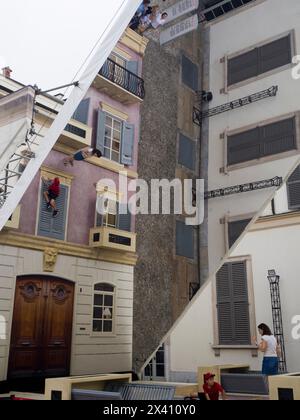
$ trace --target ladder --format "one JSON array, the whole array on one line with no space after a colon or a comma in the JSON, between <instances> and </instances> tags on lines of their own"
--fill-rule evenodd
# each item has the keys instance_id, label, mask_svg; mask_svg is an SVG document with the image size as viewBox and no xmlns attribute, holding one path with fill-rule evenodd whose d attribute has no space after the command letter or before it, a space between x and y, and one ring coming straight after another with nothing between
<instances>
[{"instance_id":1,"label":"ladder","mask_svg":"<svg viewBox=\"0 0 300 420\"><path fill-rule=\"evenodd\" d=\"M54 121L43 137L37 136L34 130L34 114L23 140L20 141L21 127L14 134L8 143L5 136L0 137L0 232L12 215L32 181L63 131L108 57L126 29L132 17L140 4L140 0L125 0L120 7L112 7L111 2L106 1L101 7L107 9L106 21L101 25L102 29L97 45L93 50L93 54L85 64L84 69L78 83L73 89ZM32 95L32 105L34 110L34 100L36 92L33 88L28 87L28 96ZM0 102L0 122L1 120L1 100ZM25 165L21 168L22 160ZM27 156L23 156L26 149Z\"/></svg>"}]
</instances>

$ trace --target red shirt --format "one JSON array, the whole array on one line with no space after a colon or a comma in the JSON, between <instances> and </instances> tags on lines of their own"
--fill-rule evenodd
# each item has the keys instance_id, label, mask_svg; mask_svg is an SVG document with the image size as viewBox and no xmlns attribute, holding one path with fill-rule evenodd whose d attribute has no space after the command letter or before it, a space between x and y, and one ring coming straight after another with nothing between
<instances>
[{"instance_id":1,"label":"red shirt","mask_svg":"<svg viewBox=\"0 0 300 420\"><path fill-rule=\"evenodd\" d=\"M224 392L224 391L221 385L216 382L215 382L213 386L214 387L210 387L206 384L203 385L204 392L209 396L210 400L215 401L219 400L219 394Z\"/></svg>"}]
</instances>

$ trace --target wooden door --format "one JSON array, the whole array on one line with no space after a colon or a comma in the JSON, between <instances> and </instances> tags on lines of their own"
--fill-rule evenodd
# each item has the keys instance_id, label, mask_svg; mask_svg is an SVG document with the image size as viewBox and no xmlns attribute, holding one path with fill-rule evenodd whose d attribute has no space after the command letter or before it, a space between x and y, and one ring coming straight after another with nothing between
<instances>
[{"instance_id":1,"label":"wooden door","mask_svg":"<svg viewBox=\"0 0 300 420\"><path fill-rule=\"evenodd\" d=\"M74 287L73 283L54 278L26 277L17 280L10 352L9 369L8 375L10 378L38 376L42 377L57 376L65 376L69 374L73 310Z\"/></svg>"}]
</instances>

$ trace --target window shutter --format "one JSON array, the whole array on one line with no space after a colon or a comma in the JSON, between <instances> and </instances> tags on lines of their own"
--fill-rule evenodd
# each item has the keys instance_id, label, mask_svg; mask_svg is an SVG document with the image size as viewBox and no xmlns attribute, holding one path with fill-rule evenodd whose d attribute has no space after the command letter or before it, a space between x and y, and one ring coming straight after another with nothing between
<instances>
[{"instance_id":1,"label":"window shutter","mask_svg":"<svg viewBox=\"0 0 300 420\"><path fill-rule=\"evenodd\" d=\"M117 215L118 213L117 221L117 225L118 229L125 231L131 231L131 214L128 208L127 204L122 203L118 203L117 206ZM122 209L124 213L124 208L127 213L125 214L120 214L120 209Z\"/></svg>"},{"instance_id":2,"label":"window shutter","mask_svg":"<svg viewBox=\"0 0 300 420\"><path fill-rule=\"evenodd\" d=\"M261 156L268 156L273 155L292 150L297 148L296 141L296 137L295 118L291 118L285 120L270 124L260 128L261 134L260 134L262 145Z\"/></svg>"},{"instance_id":3,"label":"window shutter","mask_svg":"<svg viewBox=\"0 0 300 420\"><path fill-rule=\"evenodd\" d=\"M288 203L289 209L292 210L296 210L300 209L300 167L299 165L290 177L287 183Z\"/></svg>"},{"instance_id":4,"label":"window shutter","mask_svg":"<svg viewBox=\"0 0 300 420\"><path fill-rule=\"evenodd\" d=\"M227 147L228 165L231 165L252 160L259 158L260 154L260 146L259 129L255 128L235 135L229 136L227 140Z\"/></svg>"},{"instance_id":5,"label":"window shutter","mask_svg":"<svg viewBox=\"0 0 300 420\"><path fill-rule=\"evenodd\" d=\"M182 59L182 82L187 86L196 91L198 90L198 66L195 64L185 56L183 54Z\"/></svg>"},{"instance_id":6,"label":"window shutter","mask_svg":"<svg viewBox=\"0 0 300 420\"><path fill-rule=\"evenodd\" d=\"M194 230L193 226L188 226L183 222L176 221L176 254L187 258L194 259Z\"/></svg>"},{"instance_id":7,"label":"window shutter","mask_svg":"<svg viewBox=\"0 0 300 420\"><path fill-rule=\"evenodd\" d=\"M241 220L228 223L228 236L229 248L231 248L243 233L249 223L250 223L251 219L243 219L245 220Z\"/></svg>"},{"instance_id":8,"label":"window shutter","mask_svg":"<svg viewBox=\"0 0 300 420\"><path fill-rule=\"evenodd\" d=\"M292 56L291 45L291 37L289 34L288 36L272 42L265 45L259 48L259 73L261 74L269 71L283 66L287 64L291 63Z\"/></svg>"},{"instance_id":9,"label":"window shutter","mask_svg":"<svg viewBox=\"0 0 300 420\"><path fill-rule=\"evenodd\" d=\"M88 98L81 101L81 102L72 117L72 118L84 124L87 124L88 119L88 115L90 102L90 98Z\"/></svg>"},{"instance_id":10,"label":"window shutter","mask_svg":"<svg viewBox=\"0 0 300 420\"><path fill-rule=\"evenodd\" d=\"M59 212L56 218L52 218L52 208L47 210L46 206L46 202L42 193L47 190L47 186L43 186L41 190L40 209L39 216L38 235L52 238L61 240L65 240L66 220L67 213L68 195L68 187L64 185L60 185L60 194L56 201L57 208Z\"/></svg>"},{"instance_id":11,"label":"window shutter","mask_svg":"<svg viewBox=\"0 0 300 420\"><path fill-rule=\"evenodd\" d=\"M105 127L106 117L106 113L99 109L98 114L97 134L96 141L96 148L100 150L104 156L105 133Z\"/></svg>"},{"instance_id":12,"label":"window shutter","mask_svg":"<svg viewBox=\"0 0 300 420\"><path fill-rule=\"evenodd\" d=\"M179 161L178 159L179 164L183 165L193 171L195 170L196 148L196 143L192 140L182 134L180 134L179 143Z\"/></svg>"},{"instance_id":13,"label":"window shutter","mask_svg":"<svg viewBox=\"0 0 300 420\"><path fill-rule=\"evenodd\" d=\"M248 52L232 58L228 60L228 86L232 85L256 76L258 75L258 49L256 48Z\"/></svg>"},{"instance_id":14,"label":"window shutter","mask_svg":"<svg viewBox=\"0 0 300 420\"><path fill-rule=\"evenodd\" d=\"M138 65L139 65L138 61L127 61L126 64L126 69L132 73L136 75L138 75Z\"/></svg>"},{"instance_id":15,"label":"window shutter","mask_svg":"<svg viewBox=\"0 0 300 420\"><path fill-rule=\"evenodd\" d=\"M133 154L134 144L135 130L135 126L126 122L124 122L123 127L122 137L121 154L121 163L129 166L133 165Z\"/></svg>"},{"instance_id":16,"label":"window shutter","mask_svg":"<svg viewBox=\"0 0 300 420\"><path fill-rule=\"evenodd\" d=\"M217 290L217 300L219 335L220 345L247 345L251 343L250 332L250 319L249 310L248 287L246 265L245 261L225 264L219 271L217 274L216 284Z\"/></svg>"}]
</instances>

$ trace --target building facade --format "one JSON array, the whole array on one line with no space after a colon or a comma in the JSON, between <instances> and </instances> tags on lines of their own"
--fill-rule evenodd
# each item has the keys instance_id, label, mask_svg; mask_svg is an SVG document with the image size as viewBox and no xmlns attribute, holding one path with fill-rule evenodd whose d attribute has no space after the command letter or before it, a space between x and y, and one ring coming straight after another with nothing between
<instances>
[{"instance_id":1,"label":"building facade","mask_svg":"<svg viewBox=\"0 0 300 420\"><path fill-rule=\"evenodd\" d=\"M85 97L25 194L19 206L0 235L0 381L13 378L87 374L128 371L132 370L132 325L134 269L136 262L136 246L135 219L128 213L120 212L119 173L126 171L129 181L137 178L138 143L140 128L140 106L144 98L144 84L141 77L143 57L147 41L128 29L99 73ZM38 95L35 106L35 129L41 134L45 133L63 102L61 96ZM44 185L43 178L52 179L59 176L61 183L61 190L57 203L59 213L57 218L52 218L43 198ZM73 166L64 167L64 158L77 150L89 146L96 147L104 153L101 159L94 157L84 162L75 162ZM23 86L9 77L0 76L0 91L2 96L18 90ZM96 213L96 200L104 194L109 194L107 214L102 217ZM117 191L108 191L103 179L113 180L117 186Z\"/></svg>"}]
</instances>

